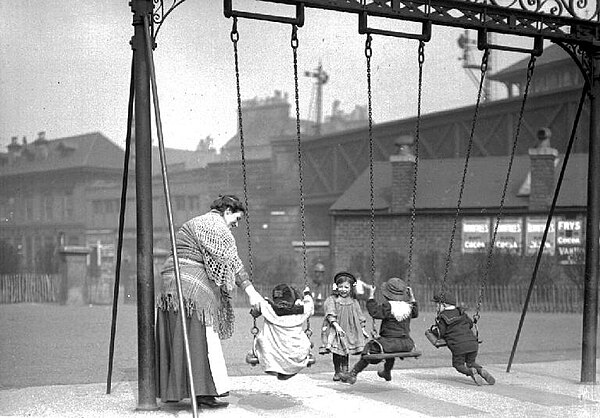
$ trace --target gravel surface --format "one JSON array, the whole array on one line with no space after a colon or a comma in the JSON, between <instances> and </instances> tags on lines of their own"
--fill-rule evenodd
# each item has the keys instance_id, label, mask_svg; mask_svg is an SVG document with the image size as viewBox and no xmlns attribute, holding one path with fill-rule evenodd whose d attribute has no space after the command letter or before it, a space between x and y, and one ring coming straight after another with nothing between
<instances>
[{"instance_id":1,"label":"gravel surface","mask_svg":"<svg viewBox=\"0 0 600 418\"><path fill-rule=\"evenodd\" d=\"M76 307L50 304L10 304L0 306L0 389L21 388L33 386L102 383L106 383L112 307L101 305ZM529 313L526 318L515 357L514 363L579 359L581 354L582 316L577 314L549 314ZM482 312L479 327L483 343L480 347L479 361L483 364L507 364L521 313ZM137 380L137 321L136 305L119 305L112 384ZM251 367L245 363L245 356L251 345L251 318L247 309L236 309L237 321L234 336L223 344L229 373L233 376L262 375L261 366ZM446 348L436 349L427 342L422 332L434 321L434 312L421 312L421 316L412 322L412 335L423 356L419 359L409 359L397 362L396 368L450 367L450 354ZM311 318L312 338L317 363L304 372L310 374L332 371L331 356L321 356L316 352L320 342L320 325L323 317Z\"/></svg>"}]
</instances>

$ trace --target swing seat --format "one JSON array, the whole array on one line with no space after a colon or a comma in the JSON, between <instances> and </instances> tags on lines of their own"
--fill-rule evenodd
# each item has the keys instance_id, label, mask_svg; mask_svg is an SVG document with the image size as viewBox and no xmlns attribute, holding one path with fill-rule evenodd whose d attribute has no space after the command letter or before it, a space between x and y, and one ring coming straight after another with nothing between
<instances>
[{"instance_id":1,"label":"swing seat","mask_svg":"<svg viewBox=\"0 0 600 418\"><path fill-rule=\"evenodd\" d=\"M380 342L376 340L371 340L379 347L379 351L371 351L369 350L361 355L361 358L365 360L371 364L376 364L383 360L391 358L399 358L402 360L405 358L418 358L422 355L421 351L414 349L410 351L398 352L384 352Z\"/></svg>"},{"instance_id":2,"label":"swing seat","mask_svg":"<svg viewBox=\"0 0 600 418\"><path fill-rule=\"evenodd\" d=\"M431 329L429 329L425 331L425 335L426 337L433 346L437 348L443 347L447 347L447 344L444 338L438 338L435 334ZM479 344L483 343L481 339L477 338L478 340L478 344ZM476 336L478 336L477 333Z\"/></svg>"}]
</instances>

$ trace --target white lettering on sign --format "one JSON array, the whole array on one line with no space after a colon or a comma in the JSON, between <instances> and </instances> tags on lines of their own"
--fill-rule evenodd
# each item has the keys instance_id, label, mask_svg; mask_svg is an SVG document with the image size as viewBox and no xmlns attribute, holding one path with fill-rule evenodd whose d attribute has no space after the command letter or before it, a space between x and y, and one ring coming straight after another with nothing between
<instances>
[{"instance_id":1,"label":"white lettering on sign","mask_svg":"<svg viewBox=\"0 0 600 418\"><path fill-rule=\"evenodd\" d=\"M498 232L513 233L520 233L521 231L521 225L517 223L509 223L511 224L505 223L507 224L499 224L498 227Z\"/></svg>"},{"instance_id":2,"label":"white lettering on sign","mask_svg":"<svg viewBox=\"0 0 600 418\"><path fill-rule=\"evenodd\" d=\"M558 230L561 231L580 231L581 229L581 221L577 220L573 221L558 221Z\"/></svg>"},{"instance_id":3,"label":"white lettering on sign","mask_svg":"<svg viewBox=\"0 0 600 418\"><path fill-rule=\"evenodd\" d=\"M467 240L469 241L465 241L464 246L466 248L474 249L485 248L485 242L481 241L475 241Z\"/></svg>"},{"instance_id":4,"label":"white lettering on sign","mask_svg":"<svg viewBox=\"0 0 600 418\"><path fill-rule=\"evenodd\" d=\"M529 233L543 233L546 227L547 220L539 218L540 219L531 218L527 218L526 225L526 231ZM549 232L555 232L555 220L551 220L549 228Z\"/></svg>"},{"instance_id":5,"label":"white lettering on sign","mask_svg":"<svg viewBox=\"0 0 600 418\"><path fill-rule=\"evenodd\" d=\"M584 252L582 247L559 247L558 249L559 251L559 255L574 255L581 254Z\"/></svg>"},{"instance_id":6,"label":"white lettering on sign","mask_svg":"<svg viewBox=\"0 0 600 418\"><path fill-rule=\"evenodd\" d=\"M539 248L541 243L541 239L538 240L534 239L530 241L528 247L531 248ZM552 246L550 243L546 241L545 244L545 248L552 248Z\"/></svg>"},{"instance_id":7,"label":"white lettering on sign","mask_svg":"<svg viewBox=\"0 0 600 418\"><path fill-rule=\"evenodd\" d=\"M486 224L470 224L466 223L464 224L463 225L463 232L472 233L485 233L489 232L489 226Z\"/></svg>"},{"instance_id":8,"label":"white lettering on sign","mask_svg":"<svg viewBox=\"0 0 600 418\"><path fill-rule=\"evenodd\" d=\"M581 245L582 243L580 237L566 237L561 236L557 237L557 244L560 245Z\"/></svg>"},{"instance_id":9,"label":"white lettering on sign","mask_svg":"<svg viewBox=\"0 0 600 418\"><path fill-rule=\"evenodd\" d=\"M517 242L513 241L497 241L495 246L498 248L511 249L516 249L519 247L518 246Z\"/></svg>"}]
</instances>

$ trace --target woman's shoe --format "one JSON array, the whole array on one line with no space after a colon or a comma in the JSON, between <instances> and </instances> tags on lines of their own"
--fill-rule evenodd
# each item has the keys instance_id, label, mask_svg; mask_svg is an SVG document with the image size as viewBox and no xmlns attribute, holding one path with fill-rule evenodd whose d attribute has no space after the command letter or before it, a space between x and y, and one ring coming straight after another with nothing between
<instances>
[{"instance_id":1,"label":"woman's shoe","mask_svg":"<svg viewBox=\"0 0 600 418\"><path fill-rule=\"evenodd\" d=\"M228 406L230 404L226 401L221 401L217 400L214 396L197 396L196 398L198 406L199 405L201 405L206 406L210 408L224 408Z\"/></svg>"}]
</instances>

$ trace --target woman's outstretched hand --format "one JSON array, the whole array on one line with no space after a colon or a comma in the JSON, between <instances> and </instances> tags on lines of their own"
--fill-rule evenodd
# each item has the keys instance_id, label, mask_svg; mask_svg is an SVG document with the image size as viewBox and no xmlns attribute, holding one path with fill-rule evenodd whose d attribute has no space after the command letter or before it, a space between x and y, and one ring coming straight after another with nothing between
<instances>
[{"instance_id":1,"label":"woman's outstretched hand","mask_svg":"<svg viewBox=\"0 0 600 418\"><path fill-rule=\"evenodd\" d=\"M262 297L256 290L252 284L249 284L245 289L246 292L249 298L249 302L252 307L258 309L260 305L261 300L263 299Z\"/></svg>"}]
</instances>

